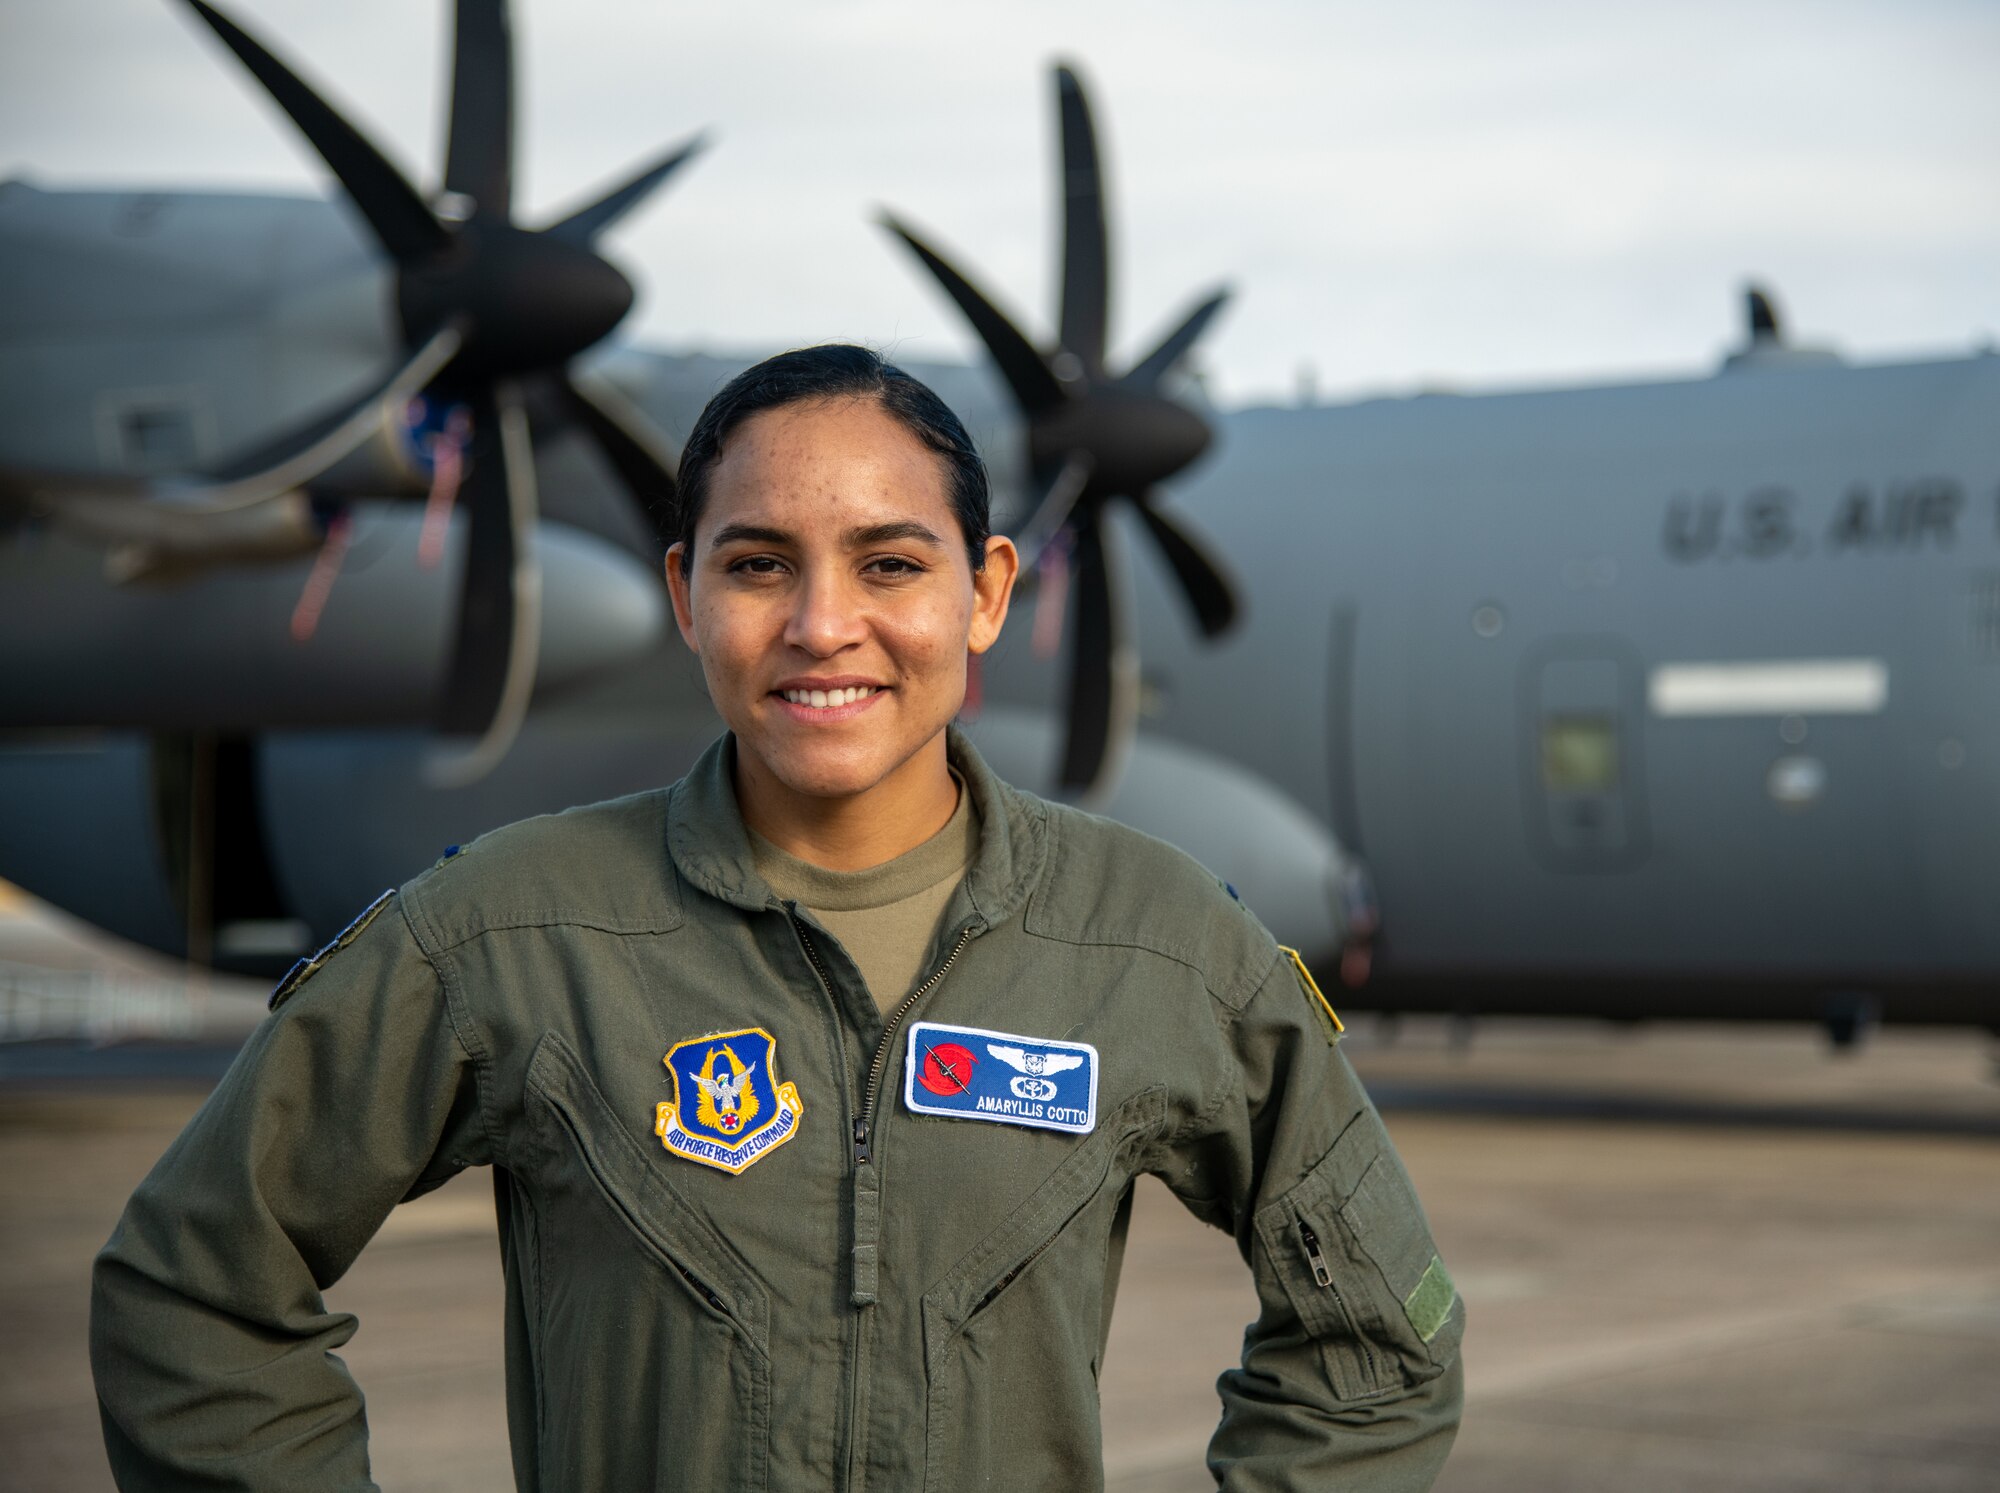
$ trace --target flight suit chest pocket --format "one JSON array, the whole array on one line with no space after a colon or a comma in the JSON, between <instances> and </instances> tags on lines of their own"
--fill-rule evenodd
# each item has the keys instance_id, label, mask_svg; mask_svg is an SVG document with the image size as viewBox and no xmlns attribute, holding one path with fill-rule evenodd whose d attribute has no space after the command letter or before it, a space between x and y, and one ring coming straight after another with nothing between
<instances>
[{"instance_id":1,"label":"flight suit chest pocket","mask_svg":"<svg viewBox=\"0 0 2000 1493\"><path fill-rule=\"evenodd\" d=\"M568 1044L552 1033L541 1041L529 1069L526 1097L531 1158L524 1171L537 1222L530 1313L544 1487L649 1488L685 1486L675 1470L697 1465L717 1470L706 1486L748 1492L767 1488L772 1409L768 1292L739 1254L663 1175L664 1167L621 1120Z\"/></svg>"},{"instance_id":2,"label":"flight suit chest pocket","mask_svg":"<svg viewBox=\"0 0 2000 1493\"><path fill-rule=\"evenodd\" d=\"M1107 1244L1138 1154L1165 1123L1165 1088L1154 1085L1115 1107L1019 1207L923 1296L921 1304L928 1389L925 1493L951 1493L1002 1478L1008 1487L1083 1489L1096 1486L1101 1457L1096 1374L1102 1328Z\"/></svg>"},{"instance_id":3,"label":"flight suit chest pocket","mask_svg":"<svg viewBox=\"0 0 2000 1493\"><path fill-rule=\"evenodd\" d=\"M1392 1392L1433 1377L1454 1362L1463 1328L1464 1307L1437 1252L1416 1194L1374 1110L1359 1114L1319 1164L1290 1192L1259 1210L1254 1220L1264 1260L1317 1348L1336 1396L1349 1401Z\"/></svg>"}]
</instances>

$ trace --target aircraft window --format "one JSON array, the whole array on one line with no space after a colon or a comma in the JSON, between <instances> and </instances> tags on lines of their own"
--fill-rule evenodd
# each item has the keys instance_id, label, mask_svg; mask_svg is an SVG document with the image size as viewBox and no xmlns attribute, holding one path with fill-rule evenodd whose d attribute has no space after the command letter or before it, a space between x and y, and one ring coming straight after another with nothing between
<instances>
[{"instance_id":1,"label":"aircraft window","mask_svg":"<svg viewBox=\"0 0 2000 1493\"><path fill-rule=\"evenodd\" d=\"M185 470L195 465L197 457L193 412L184 404L148 403L126 407L120 414L119 428L126 465L148 471Z\"/></svg>"},{"instance_id":2,"label":"aircraft window","mask_svg":"<svg viewBox=\"0 0 2000 1493\"><path fill-rule=\"evenodd\" d=\"M1589 793L1614 791L1619 777L1618 744L1614 718L1603 715L1564 715L1545 717L1542 728L1542 768L1545 785L1552 791Z\"/></svg>"}]
</instances>

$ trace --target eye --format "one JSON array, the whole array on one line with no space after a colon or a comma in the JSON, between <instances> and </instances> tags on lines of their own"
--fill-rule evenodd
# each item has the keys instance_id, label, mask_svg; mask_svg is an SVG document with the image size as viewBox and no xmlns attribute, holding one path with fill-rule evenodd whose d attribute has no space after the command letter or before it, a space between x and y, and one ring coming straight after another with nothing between
<instances>
[{"instance_id":1,"label":"eye","mask_svg":"<svg viewBox=\"0 0 2000 1493\"><path fill-rule=\"evenodd\" d=\"M928 569L919 562L906 556L896 555L874 557L867 564L866 569L874 574L898 577L922 574Z\"/></svg>"},{"instance_id":2,"label":"eye","mask_svg":"<svg viewBox=\"0 0 2000 1493\"><path fill-rule=\"evenodd\" d=\"M728 562L727 569L729 573L764 576L779 574L784 570L783 562L776 557L766 554L752 554Z\"/></svg>"}]
</instances>

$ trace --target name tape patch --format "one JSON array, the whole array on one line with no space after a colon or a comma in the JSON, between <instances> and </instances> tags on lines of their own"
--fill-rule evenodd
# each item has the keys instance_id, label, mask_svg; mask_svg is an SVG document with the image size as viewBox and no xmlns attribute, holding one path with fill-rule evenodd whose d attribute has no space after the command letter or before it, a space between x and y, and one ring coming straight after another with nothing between
<instances>
[{"instance_id":1,"label":"name tape patch","mask_svg":"<svg viewBox=\"0 0 2000 1493\"><path fill-rule=\"evenodd\" d=\"M1095 1127L1099 1061L1097 1050L1091 1045L922 1021L909 1027L905 1072L905 1103L913 1113L979 1120L1084 1134Z\"/></svg>"}]
</instances>

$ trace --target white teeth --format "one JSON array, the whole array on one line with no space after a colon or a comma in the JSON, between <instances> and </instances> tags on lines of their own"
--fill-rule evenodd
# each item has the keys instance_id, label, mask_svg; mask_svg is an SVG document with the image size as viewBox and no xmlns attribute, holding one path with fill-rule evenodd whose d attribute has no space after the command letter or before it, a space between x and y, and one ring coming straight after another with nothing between
<instances>
[{"instance_id":1,"label":"white teeth","mask_svg":"<svg viewBox=\"0 0 2000 1493\"><path fill-rule=\"evenodd\" d=\"M861 686L827 690L789 689L782 692L785 699L789 702L814 708L833 708L853 703L874 694L874 687Z\"/></svg>"}]
</instances>

